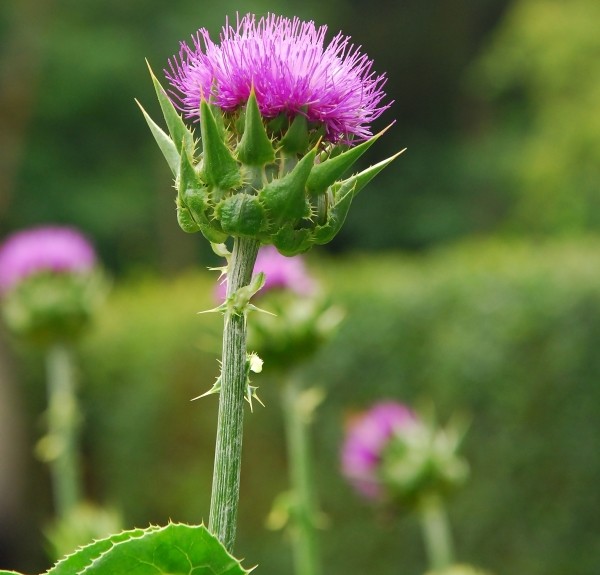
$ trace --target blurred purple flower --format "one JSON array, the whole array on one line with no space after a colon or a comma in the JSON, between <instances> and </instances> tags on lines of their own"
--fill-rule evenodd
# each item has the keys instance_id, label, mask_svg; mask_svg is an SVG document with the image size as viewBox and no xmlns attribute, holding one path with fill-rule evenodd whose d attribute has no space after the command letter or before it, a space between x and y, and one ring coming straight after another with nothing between
<instances>
[{"instance_id":1,"label":"blurred purple flower","mask_svg":"<svg viewBox=\"0 0 600 575\"><path fill-rule=\"evenodd\" d=\"M201 98L211 98L216 105L228 113L246 104L253 85L262 116L272 119L282 113L292 117L298 114L305 114L309 121L324 125L327 140L333 142L366 139L372 135L369 125L392 104L380 105L385 96L383 89L386 79L385 74L377 75L372 69L373 62L355 46L350 43L350 38L339 33L325 46L326 26L315 27L314 23L269 14L257 21L254 15L249 14L239 19L235 28L226 23L220 35L220 44L215 44L210 38L207 29L201 28L193 38L193 48L182 41L179 54L170 61L170 71L165 71L167 78L176 90L182 109L189 118L198 118Z\"/></svg>"},{"instance_id":2,"label":"blurred purple flower","mask_svg":"<svg viewBox=\"0 0 600 575\"><path fill-rule=\"evenodd\" d=\"M0 247L0 293L6 293L26 278L37 273L47 271L62 273L67 272L84 272L90 270L96 263L95 253L90 243L81 233L69 227L45 226L25 230L17 232L8 237Z\"/></svg>"},{"instance_id":3,"label":"blurred purple flower","mask_svg":"<svg viewBox=\"0 0 600 575\"><path fill-rule=\"evenodd\" d=\"M316 283L309 275L304 264L304 260L299 256L288 257L281 255L274 246L268 245L260 248L254 267L254 274L265 273L265 283L259 292L262 296L266 291L277 289L289 290L300 295L308 295L316 290ZM219 301L225 300L227 284L226 280L218 284L216 296Z\"/></svg>"},{"instance_id":4,"label":"blurred purple flower","mask_svg":"<svg viewBox=\"0 0 600 575\"><path fill-rule=\"evenodd\" d=\"M369 498L376 498L382 493L378 478L378 468L383 450L392 436L396 433L412 425L416 420L412 411L404 405L393 401L379 402L370 409L351 422L342 448L341 457L342 472L353 486L362 494Z\"/></svg>"}]
</instances>

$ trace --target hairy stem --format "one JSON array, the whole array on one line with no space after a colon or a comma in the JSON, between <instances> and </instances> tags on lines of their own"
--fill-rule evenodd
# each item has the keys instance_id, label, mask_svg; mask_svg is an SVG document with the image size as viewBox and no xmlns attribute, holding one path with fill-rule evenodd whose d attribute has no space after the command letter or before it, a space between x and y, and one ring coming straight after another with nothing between
<instances>
[{"instance_id":1,"label":"hairy stem","mask_svg":"<svg viewBox=\"0 0 600 575\"><path fill-rule=\"evenodd\" d=\"M48 433L41 444L46 446L43 455L50 467L55 508L58 517L65 517L73 509L80 499L81 493L79 468L77 431L79 420L75 391L74 370L71 351L66 345L56 344L47 351L46 363L47 373L48 407L47 413L48 421Z\"/></svg>"},{"instance_id":2,"label":"hairy stem","mask_svg":"<svg viewBox=\"0 0 600 575\"><path fill-rule=\"evenodd\" d=\"M238 504L239 498L240 475L242 448L244 403L246 379L246 320L244 315L238 315L228 312L225 317L223 340L221 383L211 502L209 524L209 529L231 553L235 540ZM234 239L234 244L229 263L227 297L250 283L259 245L257 240L239 237Z\"/></svg>"}]
</instances>

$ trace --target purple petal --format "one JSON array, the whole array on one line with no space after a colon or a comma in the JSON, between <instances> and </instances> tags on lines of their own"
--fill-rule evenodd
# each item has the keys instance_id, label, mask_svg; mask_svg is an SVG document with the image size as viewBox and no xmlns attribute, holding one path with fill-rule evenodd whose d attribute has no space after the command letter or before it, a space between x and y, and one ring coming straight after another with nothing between
<instances>
[{"instance_id":1,"label":"purple petal","mask_svg":"<svg viewBox=\"0 0 600 575\"><path fill-rule=\"evenodd\" d=\"M188 118L198 118L201 98L209 98L225 111L232 111L245 104L254 85L261 114L269 119L285 112L290 116L305 114L309 121L324 124L327 140L334 142L366 139L372 135L369 125L392 104L380 104L385 97L383 89L386 82L385 74L377 75L372 69L372 61L340 33L325 46L326 26L316 27L314 23L270 14L256 21L255 15L248 14L239 20L235 28L226 23L221 32L219 45L213 42L205 28L200 29L193 39L193 46L182 43L178 57L172 58L166 76L175 90L181 108Z\"/></svg>"},{"instance_id":2,"label":"purple petal","mask_svg":"<svg viewBox=\"0 0 600 575\"><path fill-rule=\"evenodd\" d=\"M82 234L76 230L68 227L45 226L26 230L15 233L7 238L0 248L0 293L7 292L27 277L42 271L63 272L84 272L89 270L96 264L96 257L92 246Z\"/></svg>"},{"instance_id":3,"label":"purple petal","mask_svg":"<svg viewBox=\"0 0 600 575\"><path fill-rule=\"evenodd\" d=\"M376 404L352 423L348 429L341 453L341 462L342 472L356 489L367 497L372 498L377 497L380 492L377 476L377 470L382 452L390 438L396 433L410 426L416 420L413 412L406 406L396 402L388 401Z\"/></svg>"}]
</instances>

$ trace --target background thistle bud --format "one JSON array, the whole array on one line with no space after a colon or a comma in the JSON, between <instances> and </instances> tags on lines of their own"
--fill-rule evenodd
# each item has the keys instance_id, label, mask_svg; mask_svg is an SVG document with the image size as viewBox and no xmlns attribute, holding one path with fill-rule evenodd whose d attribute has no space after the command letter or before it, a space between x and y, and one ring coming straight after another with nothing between
<instances>
[{"instance_id":1,"label":"background thistle bud","mask_svg":"<svg viewBox=\"0 0 600 575\"><path fill-rule=\"evenodd\" d=\"M340 33L325 46L326 26L316 28L314 23L270 15L258 20L249 14L238 20L235 28L227 24L222 31L219 44L214 43L205 29L199 30L191 47L182 42L179 55L171 60L166 76L173 88L174 104L152 73L152 77L168 130L167 134L142 110L149 126L176 179L178 221L186 233L200 231L212 243L222 243L228 236L253 238L264 244L273 244L282 254L290 256L307 251L312 245L327 243L339 232L354 196L397 155L350 177L343 177L358 159L382 134L372 135L369 125L391 105L383 104L385 76L372 72L372 61ZM176 108L188 118L199 120L201 137L198 145Z\"/></svg>"},{"instance_id":2,"label":"background thistle bud","mask_svg":"<svg viewBox=\"0 0 600 575\"><path fill-rule=\"evenodd\" d=\"M318 284L310 275L301 256L287 257L282 255L272 246L263 246L259 251L254 268L254 274L262 272L265 278L265 283L255 297L255 301L261 299L260 307L266 308L270 313L256 314L249 326L249 344L266 362L269 368L289 369L313 355L331 336L342 319L344 314L340 307L331 304L320 292ZM218 285L216 296L219 301L223 301L226 293L226 281Z\"/></svg>"},{"instance_id":3,"label":"background thistle bud","mask_svg":"<svg viewBox=\"0 0 600 575\"><path fill-rule=\"evenodd\" d=\"M402 404L395 402L383 402L377 404L350 423L342 450L342 472L356 489L368 498L397 503L404 508L418 504L421 499L432 494L444 494L462 484L468 475L468 465L457 453L463 436L455 427L439 428L429 421L419 416Z\"/></svg>"},{"instance_id":4,"label":"background thistle bud","mask_svg":"<svg viewBox=\"0 0 600 575\"><path fill-rule=\"evenodd\" d=\"M71 228L47 226L22 231L9 236L0 248L0 292L4 317L7 325L15 333L38 343L46 344L61 340L75 339L88 324L104 291L103 282L97 267L95 254L90 242L79 232Z\"/></svg>"}]
</instances>

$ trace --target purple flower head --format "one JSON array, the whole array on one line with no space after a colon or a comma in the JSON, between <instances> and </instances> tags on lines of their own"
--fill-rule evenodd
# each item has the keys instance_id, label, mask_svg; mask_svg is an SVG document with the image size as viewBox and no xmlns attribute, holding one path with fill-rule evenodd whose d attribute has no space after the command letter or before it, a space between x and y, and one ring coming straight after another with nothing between
<instances>
[{"instance_id":1,"label":"purple flower head","mask_svg":"<svg viewBox=\"0 0 600 575\"><path fill-rule=\"evenodd\" d=\"M267 291L278 289L289 290L300 295L308 295L315 291L317 285L307 272L303 259L299 256L287 257L280 254L274 246L263 246L259 251L254 268L254 273L265 273L265 283L259 293L264 295ZM219 284L217 288L217 298L220 302L225 298L227 285L226 281Z\"/></svg>"},{"instance_id":2,"label":"purple flower head","mask_svg":"<svg viewBox=\"0 0 600 575\"><path fill-rule=\"evenodd\" d=\"M0 293L6 293L26 278L40 272L48 271L60 273L71 272L79 273L88 271L96 264L96 257L93 248L84 236L76 230L68 227L45 226L17 232L8 237L0 248Z\"/></svg>"},{"instance_id":3,"label":"purple flower head","mask_svg":"<svg viewBox=\"0 0 600 575\"><path fill-rule=\"evenodd\" d=\"M325 44L326 26L316 27L314 23L269 14L257 21L254 15L248 14L238 20L235 28L226 23L221 32L219 44L213 43L206 28L201 28L193 38L192 48L182 41L179 56L172 59L166 77L174 88L182 110L190 118L198 118L201 98L209 99L224 111L231 112L246 104L252 87L255 91L262 117L273 118L283 113L291 117L303 113L309 120L325 127L325 140L333 142L368 139L372 134L369 125L392 104L380 104L385 97L383 89L386 79L385 74L376 74L372 69L373 62L355 46L350 43L350 38L338 33L329 44Z\"/></svg>"},{"instance_id":4,"label":"purple flower head","mask_svg":"<svg viewBox=\"0 0 600 575\"><path fill-rule=\"evenodd\" d=\"M404 405L393 401L388 401L376 404L370 409L351 422L342 448L341 457L342 472L350 482L360 493L369 498L376 498L382 493L377 473L382 453L388 442L393 435L413 425L416 420L412 411Z\"/></svg>"}]
</instances>

